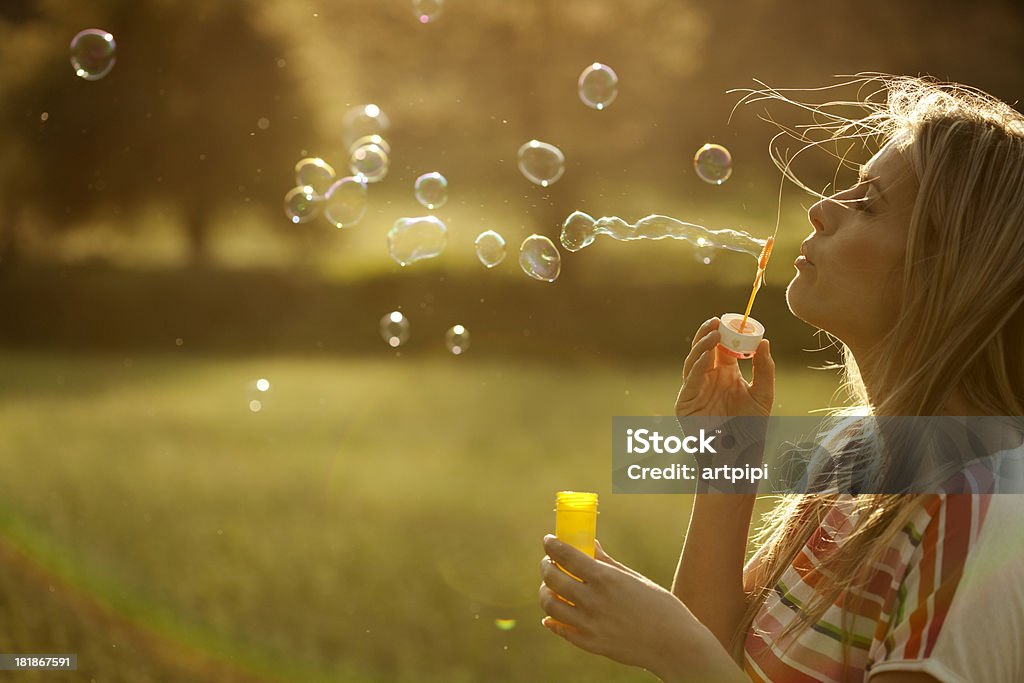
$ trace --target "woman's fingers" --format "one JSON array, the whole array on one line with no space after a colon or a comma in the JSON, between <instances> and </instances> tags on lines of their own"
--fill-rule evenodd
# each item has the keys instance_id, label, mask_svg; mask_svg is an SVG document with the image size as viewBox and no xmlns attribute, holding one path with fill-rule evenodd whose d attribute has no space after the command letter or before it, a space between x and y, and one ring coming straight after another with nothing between
<instances>
[{"instance_id":1,"label":"woman's fingers","mask_svg":"<svg viewBox=\"0 0 1024 683\"><path fill-rule=\"evenodd\" d=\"M682 374L684 381L688 380L693 366L702 354L716 346L721 338L719 333L716 329L708 332L694 343L684 362Z\"/></svg>"},{"instance_id":2,"label":"woman's fingers","mask_svg":"<svg viewBox=\"0 0 1024 683\"><path fill-rule=\"evenodd\" d=\"M557 566L551 558L546 556L541 560L541 574L543 582L556 594L578 606L584 598L585 585L568 575Z\"/></svg>"},{"instance_id":3,"label":"woman's fingers","mask_svg":"<svg viewBox=\"0 0 1024 683\"><path fill-rule=\"evenodd\" d=\"M774 402L775 364L770 352L770 342L764 338L759 344L753 359L753 374L750 386L750 397L769 412Z\"/></svg>"},{"instance_id":4,"label":"woman's fingers","mask_svg":"<svg viewBox=\"0 0 1024 683\"><path fill-rule=\"evenodd\" d=\"M704 322L698 329L691 342L691 348L696 345L697 342L710 331L718 329L720 321L719 317L712 317Z\"/></svg>"},{"instance_id":5,"label":"woman's fingers","mask_svg":"<svg viewBox=\"0 0 1024 683\"><path fill-rule=\"evenodd\" d=\"M681 405L697 398L703 388L704 382L704 375L713 368L715 353L714 349L709 348L698 357L690 368L688 373L684 379L684 383L676 402L677 408Z\"/></svg>"},{"instance_id":6,"label":"woman's fingers","mask_svg":"<svg viewBox=\"0 0 1024 683\"><path fill-rule=\"evenodd\" d=\"M539 592L540 605L545 613L561 623L573 626L577 626L578 614L576 608L558 597L546 584L541 584Z\"/></svg>"},{"instance_id":7,"label":"woman's fingers","mask_svg":"<svg viewBox=\"0 0 1024 683\"><path fill-rule=\"evenodd\" d=\"M544 548L548 555L564 569L585 582L592 582L598 578L601 570L601 565L595 560L572 546L562 542L552 535L545 535L544 540Z\"/></svg>"}]
</instances>

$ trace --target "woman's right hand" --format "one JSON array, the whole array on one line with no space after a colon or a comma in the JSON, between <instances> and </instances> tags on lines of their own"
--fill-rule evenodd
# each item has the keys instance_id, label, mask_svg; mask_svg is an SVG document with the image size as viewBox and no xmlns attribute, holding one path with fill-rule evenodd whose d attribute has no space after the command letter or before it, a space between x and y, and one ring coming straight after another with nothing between
<instances>
[{"instance_id":1,"label":"woman's right hand","mask_svg":"<svg viewBox=\"0 0 1024 683\"><path fill-rule=\"evenodd\" d=\"M707 321L697 330L683 368L683 384L676 400L676 416L681 417L693 415L730 417L745 416L769 416L774 402L774 381L775 365L770 353L769 340L761 341L754 354L752 381L748 383L743 377L736 358L719 347L721 320L715 317Z\"/></svg>"}]
</instances>

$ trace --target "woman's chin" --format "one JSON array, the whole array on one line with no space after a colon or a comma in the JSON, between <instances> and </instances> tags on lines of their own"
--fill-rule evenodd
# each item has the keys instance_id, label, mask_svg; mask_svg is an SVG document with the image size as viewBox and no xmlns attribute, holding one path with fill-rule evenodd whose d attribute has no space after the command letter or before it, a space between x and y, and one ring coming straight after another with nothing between
<instances>
[{"instance_id":1,"label":"woman's chin","mask_svg":"<svg viewBox=\"0 0 1024 683\"><path fill-rule=\"evenodd\" d=\"M802 277L800 273L796 274L787 287L786 292L786 299L788 307L791 313L798 318L813 325L814 323L808 318L813 316L814 301L813 296L809 290L809 283L806 277Z\"/></svg>"}]
</instances>

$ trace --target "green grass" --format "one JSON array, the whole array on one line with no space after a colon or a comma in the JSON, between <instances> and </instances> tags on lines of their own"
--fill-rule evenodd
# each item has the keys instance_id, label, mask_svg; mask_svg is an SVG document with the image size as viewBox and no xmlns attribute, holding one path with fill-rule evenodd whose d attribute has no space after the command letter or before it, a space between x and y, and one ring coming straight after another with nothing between
<instances>
[{"instance_id":1,"label":"green grass","mask_svg":"<svg viewBox=\"0 0 1024 683\"><path fill-rule=\"evenodd\" d=\"M5 353L0 363L0 538L9 550L0 549L0 652L79 652L80 672L63 680L203 680L198 670L227 667L204 680L373 681L532 681L565 678L604 681L650 680L645 674L577 651L540 628L536 595L541 536L552 528L553 494L564 487L601 492L600 536L609 552L663 584L670 582L690 505L684 496L612 496L610 492L610 416L670 413L678 385L677 367L529 364L446 357L413 360L384 353L374 358L332 359L198 357L183 352L177 355L110 357ZM779 413L796 414L825 405L835 384L831 375L783 366L778 381ZM496 618L516 619L513 630L497 629ZM265 395L254 388L260 376L273 383ZM248 409L253 399L263 402L259 413Z\"/></svg>"}]
</instances>

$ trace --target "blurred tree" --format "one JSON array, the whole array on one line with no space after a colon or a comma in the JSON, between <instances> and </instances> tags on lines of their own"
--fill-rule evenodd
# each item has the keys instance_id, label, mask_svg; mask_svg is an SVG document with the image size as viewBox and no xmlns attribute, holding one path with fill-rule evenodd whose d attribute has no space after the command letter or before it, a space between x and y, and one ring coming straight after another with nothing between
<instances>
[{"instance_id":1,"label":"blurred tree","mask_svg":"<svg viewBox=\"0 0 1024 683\"><path fill-rule=\"evenodd\" d=\"M196 263L205 261L211 218L217 209L232 203L254 203L276 213L275 219L286 228L280 200L292 184L291 169L302 150L296 139L308 138L310 115L278 44L250 21L250 5L244 0L224 0L213 4L197 0L101 0L85 6L64 0L19 1L20 9L0 14L0 94L5 104L0 117L0 172L5 190L2 246L9 255L16 249L18 224L30 221L33 229L58 229L95 216L109 216L117 225L130 228L138 211L155 202L177 208ZM110 30L117 42L117 64L108 76L90 83L74 76L67 49L72 35L89 26Z\"/></svg>"}]
</instances>

